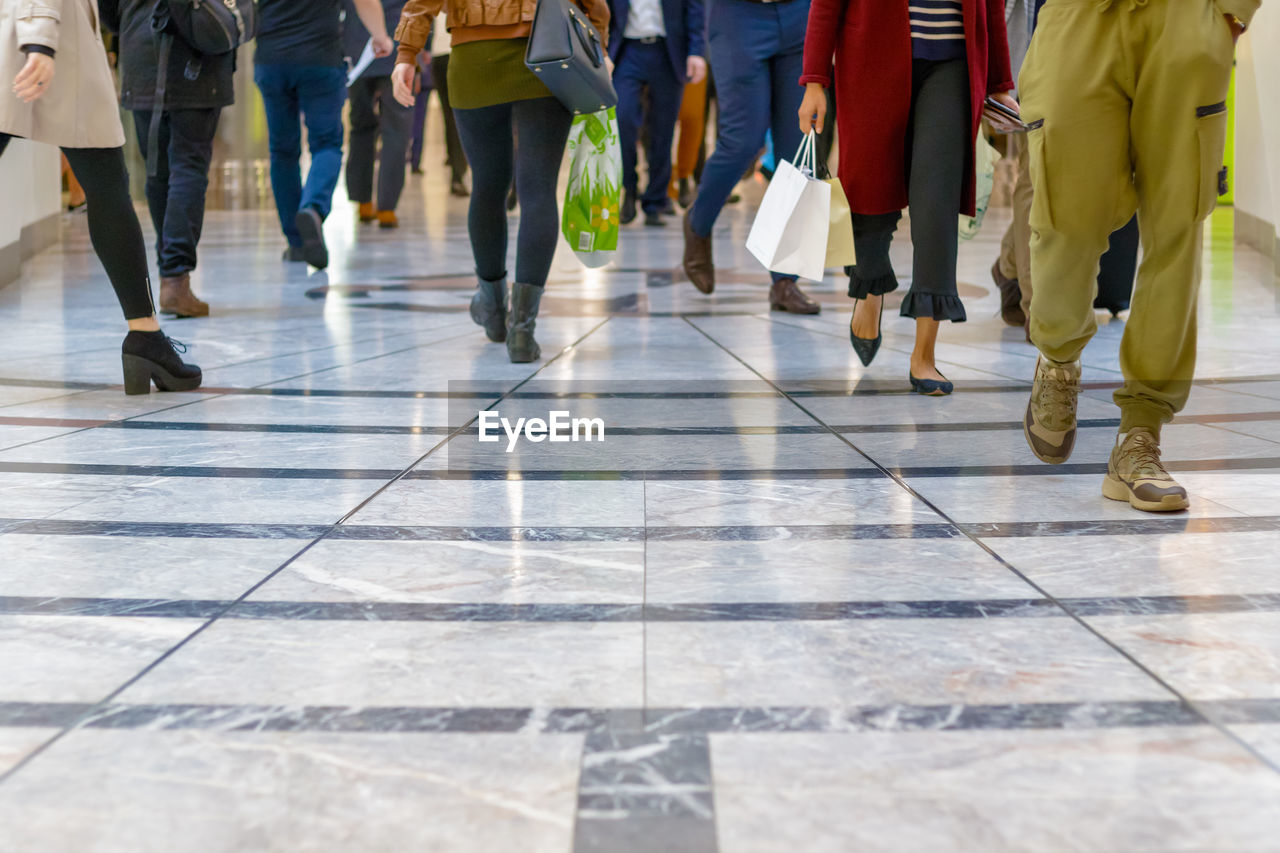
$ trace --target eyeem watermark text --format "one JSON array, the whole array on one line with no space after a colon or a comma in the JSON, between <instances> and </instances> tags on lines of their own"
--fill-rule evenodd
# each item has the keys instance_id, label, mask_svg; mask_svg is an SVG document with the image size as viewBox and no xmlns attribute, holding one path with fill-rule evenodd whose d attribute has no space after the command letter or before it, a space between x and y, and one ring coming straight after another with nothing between
<instances>
[{"instance_id":1,"label":"eyeem watermark text","mask_svg":"<svg viewBox=\"0 0 1280 853\"><path fill-rule=\"evenodd\" d=\"M486 410L478 412L478 441L483 442L500 442L504 433L507 439L506 453L512 453L521 437L532 443L549 442L605 441L605 426L602 418L573 418L569 411L550 411L547 418L518 418L513 425L509 419L501 417L499 412Z\"/></svg>"}]
</instances>

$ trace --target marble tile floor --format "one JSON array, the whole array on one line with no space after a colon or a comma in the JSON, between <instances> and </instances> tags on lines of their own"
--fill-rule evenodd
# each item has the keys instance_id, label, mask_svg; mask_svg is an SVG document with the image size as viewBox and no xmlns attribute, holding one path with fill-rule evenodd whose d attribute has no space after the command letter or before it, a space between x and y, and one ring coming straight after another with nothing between
<instances>
[{"instance_id":1,"label":"marble tile floor","mask_svg":"<svg viewBox=\"0 0 1280 853\"><path fill-rule=\"evenodd\" d=\"M465 210L435 173L411 180L395 234L360 227L343 204L327 224L334 265L322 274L285 266L269 211L211 212L194 286L214 306L211 317L166 324L206 369L207 386L193 393L126 398L119 387L117 314L79 218L66 219L62 245L33 259L0 296L0 732L0 851L446 851L450 853L770 853L777 851L1278 851L1280 843L1280 381L1274 358L1280 315L1274 271L1263 257L1233 245L1228 209L1207 228L1198 380L1189 407L1165 433L1167 458L1194 495L1191 511L1155 518L1102 499L1098 487L1119 415L1111 402L1123 322L1104 323L1086 354L1081 437L1071 463L1054 469L1033 460L1019 432L1035 353L1001 322L988 271L1008 214L998 209L959 257L969 322L944 329L938 357L958 391L944 400L905 393L912 325L887 313L882 355L865 369L849 349L843 276L809 288L825 309L815 318L768 313L765 276L743 249L756 187L716 231L721 286L704 298L679 277L679 229L629 229L615 265L589 272L561 247L538 325L544 360L515 366L470 323ZM486 408L513 419L562 410L607 423L605 443L525 444L515 453L476 441L474 419ZM892 251L905 284L912 260L905 226Z\"/></svg>"}]
</instances>

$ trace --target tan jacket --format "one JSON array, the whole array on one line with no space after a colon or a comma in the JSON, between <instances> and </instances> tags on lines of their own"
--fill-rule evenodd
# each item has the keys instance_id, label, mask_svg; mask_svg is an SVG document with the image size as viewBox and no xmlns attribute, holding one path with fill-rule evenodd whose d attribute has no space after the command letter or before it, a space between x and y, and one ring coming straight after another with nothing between
<instances>
[{"instance_id":1,"label":"tan jacket","mask_svg":"<svg viewBox=\"0 0 1280 853\"><path fill-rule=\"evenodd\" d=\"M99 27L95 0L0 0L0 132L62 147L79 148L110 148L123 146L125 139L119 112L118 101ZM26 56L19 48L30 43L55 49L55 73L48 92L31 104L23 104L12 92L12 81L26 63Z\"/></svg>"},{"instance_id":2,"label":"tan jacket","mask_svg":"<svg viewBox=\"0 0 1280 853\"><path fill-rule=\"evenodd\" d=\"M394 38L399 42L398 62L412 63L428 41L433 21L442 9L446 11L447 25L454 46L474 41L524 37L528 35L537 7L537 0L407 0ZM600 34L603 42L608 39L610 12L607 0L573 0L587 15Z\"/></svg>"}]
</instances>

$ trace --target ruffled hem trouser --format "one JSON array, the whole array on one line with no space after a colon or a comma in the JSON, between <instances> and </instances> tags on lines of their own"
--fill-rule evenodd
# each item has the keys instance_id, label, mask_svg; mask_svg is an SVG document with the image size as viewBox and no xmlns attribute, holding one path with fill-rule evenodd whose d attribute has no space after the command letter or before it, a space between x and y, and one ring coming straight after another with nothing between
<instances>
[{"instance_id":1,"label":"ruffled hem trouser","mask_svg":"<svg viewBox=\"0 0 1280 853\"><path fill-rule=\"evenodd\" d=\"M913 96L907 137L908 163L908 192L911 232L914 252L912 284L901 305L900 316L965 322L966 313L957 291L956 275L959 217L969 141L969 99L968 72L965 60L913 61ZM858 299L895 291L899 285L888 252L902 212L898 211L882 214L854 214L852 218L857 264L850 272L849 296Z\"/></svg>"}]
</instances>

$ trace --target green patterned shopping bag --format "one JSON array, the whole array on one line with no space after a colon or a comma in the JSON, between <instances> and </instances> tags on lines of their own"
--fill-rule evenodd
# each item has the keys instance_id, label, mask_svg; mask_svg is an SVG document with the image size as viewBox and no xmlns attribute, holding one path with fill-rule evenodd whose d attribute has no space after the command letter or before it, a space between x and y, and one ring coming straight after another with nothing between
<instances>
[{"instance_id":1,"label":"green patterned shopping bag","mask_svg":"<svg viewBox=\"0 0 1280 853\"><path fill-rule=\"evenodd\" d=\"M562 231L569 245L585 265L592 268L604 266L612 260L618 246L621 187L621 152L615 108L590 115L579 115L574 118L567 146L570 157L570 168L562 219Z\"/></svg>"}]
</instances>

